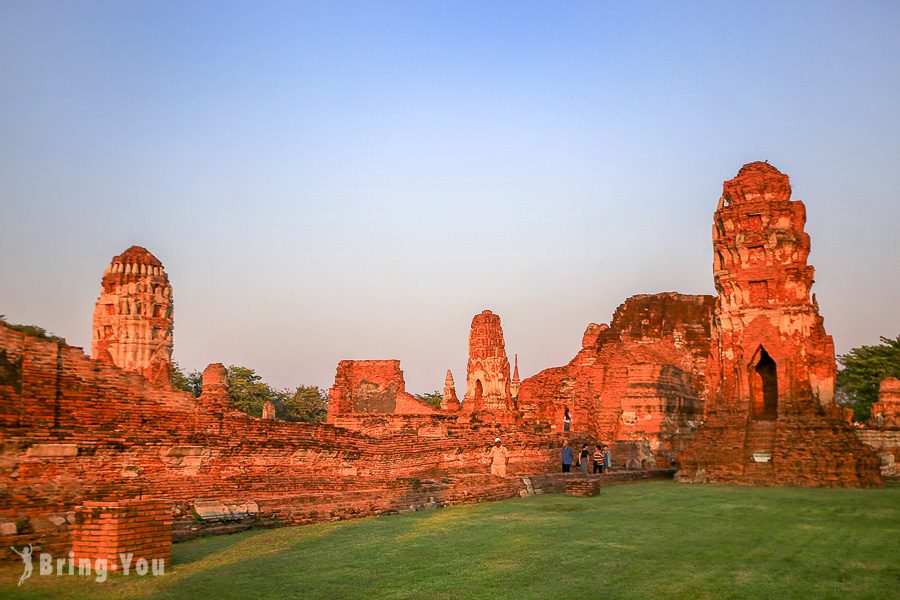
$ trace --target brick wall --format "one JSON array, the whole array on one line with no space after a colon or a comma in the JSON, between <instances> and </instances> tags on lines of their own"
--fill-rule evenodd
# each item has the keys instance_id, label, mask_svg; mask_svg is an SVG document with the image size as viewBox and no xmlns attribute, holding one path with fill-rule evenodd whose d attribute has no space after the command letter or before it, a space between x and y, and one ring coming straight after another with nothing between
<instances>
[{"instance_id":1,"label":"brick wall","mask_svg":"<svg viewBox=\"0 0 900 600\"><path fill-rule=\"evenodd\" d=\"M420 501L424 482L488 472L487 448L498 434L510 451L511 476L557 471L559 436L508 426L461 423L445 415L343 415L339 426L257 419L231 409L223 400L224 388L214 385L216 366L207 369L209 384L201 397L152 386L144 377L86 357L80 349L0 327L0 423L4 436L0 452L0 543L8 545L34 543L37 550L57 550L69 548L76 508L87 501L117 502L151 495L170 499L175 529L188 535L210 528L227 528L246 522L265 524L304 522L396 511ZM452 484L441 484L441 501L453 502L461 498L490 499L494 484L477 494L454 479ZM200 514L208 502L221 502L223 515L206 520Z\"/></svg>"}]
</instances>

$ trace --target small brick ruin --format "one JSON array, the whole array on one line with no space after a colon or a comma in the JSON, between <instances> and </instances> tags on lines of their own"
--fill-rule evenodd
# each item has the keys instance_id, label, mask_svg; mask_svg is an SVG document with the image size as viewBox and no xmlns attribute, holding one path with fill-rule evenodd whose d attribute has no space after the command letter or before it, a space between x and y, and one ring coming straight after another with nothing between
<instances>
[{"instance_id":1,"label":"small brick ruin","mask_svg":"<svg viewBox=\"0 0 900 600\"><path fill-rule=\"evenodd\" d=\"M333 422L342 415L374 413L389 414L430 414L437 411L405 391L405 383L399 360L346 360L339 363L334 384L328 393L328 422Z\"/></svg>"},{"instance_id":2,"label":"small brick ruin","mask_svg":"<svg viewBox=\"0 0 900 600\"><path fill-rule=\"evenodd\" d=\"M855 433L861 441L875 450L881 462L881 472L884 477L895 481L900 480L900 379L894 378L886 378L880 382L878 401L872 405L871 419L868 427L856 429Z\"/></svg>"},{"instance_id":3,"label":"small brick ruin","mask_svg":"<svg viewBox=\"0 0 900 600\"><path fill-rule=\"evenodd\" d=\"M128 500L104 502L100 501L88 501L75 509L75 520L72 533L72 549L76 563L80 558L105 560L110 571L122 570L126 566L133 568L131 564L123 565L121 556L131 554L133 560L142 559L147 562L160 561L164 568L170 561L172 538L172 503L164 499L133 499Z\"/></svg>"},{"instance_id":4,"label":"small brick ruin","mask_svg":"<svg viewBox=\"0 0 900 600\"><path fill-rule=\"evenodd\" d=\"M447 372L439 411L407 393L399 360L345 360L338 363L324 424L282 422L268 405L259 419L237 411L231 403L225 366L214 362L204 370L200 397L171 388L172 290L161 262L145 249L134 246L115 258L105 273L94 316L92 358L59 340L43 339L0 325L0 545L34 544L37 550L77 549L77 554L96 557L127 548L163 557L163 529L175 540L254 527L315 522L562 491L580 475L559 473L561 440L609 444L616 470L600 477L601 485L671 476L677 466L680 481L712 481L742 484L868 487L883 484L875 448L884 456L897 451L897 382L885 381L877 410L883 428L856 432L833 400L834 348L810 291L812 280L803 203L791 200L788 178L766 163L750 163L726 184L714 218L714 278L717 296L664 293L634 295L617 308L608 324L589 323L573 360L520 381L517 356L512 376L499 316L486 309L471 320L465 395L460 403L452 374ZM498 435L510 453L507 477L490 475L488 449ZM568 408L573 419L572 432L563 432L563 413ZM571 488L595 489L591 477Z\"/></svg>"}]
</instances>

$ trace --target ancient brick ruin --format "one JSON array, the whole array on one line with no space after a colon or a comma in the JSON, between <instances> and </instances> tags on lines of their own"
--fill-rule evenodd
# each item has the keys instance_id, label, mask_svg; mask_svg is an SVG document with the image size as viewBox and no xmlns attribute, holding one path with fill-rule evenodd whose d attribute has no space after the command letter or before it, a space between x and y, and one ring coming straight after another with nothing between
<instances>
[{"instance_id":1,"label":"ancient brick ruin","mask_svg":"<svg viewBox=\"0 0 900 600\"><path fill-rule=\"evenodd\" d=\"M573 419L573 432L586 433L610 445L619 442L632 442L646 447L660 467L668 466L675 460L679 446L694 430L702 417L705 395L705 374L709 349L712 297L665 293L632 297L617 309L609 325L589 324L583 338L581 351L565 366L548 369L523 381L519 393L518 403L527 421L546 422L553 429L562 430L564 410L568 408Z\"/></svg>"},{"instance_id":2,"label":"ancient brick ruin","mask_svg":"<svg viewBox=\"0 0 900 600\"><path fill-rule=\"evenodd\" d=\"M854 431L833 399L834 350L810 291L812 280L803 204L791 199L788 178L765 163L751 163L727 183L714 219L714 274L717 296L662 293L632 296L616 309L609 324L588 324L579 351L570 362L519 381L517 358L512 378L499 316L487 310L472 319L464 400L460 402L449 370L439 411L408 394L398 360L346 360L339 363L328 398L328 421L324 424L279 422L271 405L256 419L232 407L225 366L215 362L204 370L200 397L171 389L172 289L161 263L146 250L135 246L115 258L105 273L94 316L93 358L61 341L36 337L0 324L0 542L97 555L143 543L149 553L165 554L157 528L170 526L160 506L168 507L175 539L248 528L372 515L564 490L573 476L557 473L562 437L610 444L616 468L680 468L680 480L772 485L871 486L882 483L875 447L883 456L896 448L897 383L885 382L878 411L884 428L867 432ZM511 452L507 478L489 475L487 450L496 435ZM640 480L651 475L641 470L609 474L607 482ZM571 482L572 493L596 493L595 483ZM571 434L561 431L566 407L575 419ZM116 532L108 541L95 537L98 528ZM130 538L136 528L147 532L146 539ZM657 470L653 476L671 476L672 470Z\"/></svg>"},{"instance_id":3,"label":"ancient brick ruin","mask_svg":"<svg viewBox=\"0 0 900 600\"><path fill-rule=\"evenodd\" d=\"M872 420L875 427L893 429L900 429L900 379L894 378L887 378L882 380L879 389L879 399L872 407Z\"/></svg>"},{"instance_id":4,"label":"ancient brick ruin","mask_svg":"<svg viewBox=\"0 0 900 600\"><path fill-rule=\"evenodd\" d=\"M456 393L454 380L451 372L449 369L446 376L444 388L440 407L442 411L453 413L460 411L461 406Z\"/></svg>"},{"instance_id":5,"label":"ancient brick ruin","mask_svg":"<svg viewBox=\"0 0 900 600\"><path fill-rule=\"evenodd\" d=\"M341 415L364 413L401 414L430 414L436 411L405 391L405 383L399 360L344 360L338 365L335 381L328 395L328 422L332 422Z\"/></svg>"},{"instance_id":6,"label":"ancient brick ruin","mask_svg":"<svg viewBox=\"0 0 900 600\"><path fill-rule=\"evenodd\" d=\"M792 200L789 178L767 163L746 164L734 179L727 181L713 219L714 275L717 295L713 317L712 340L707 378L709 388L703 424L687 448L680 453L681 479L740 483L851 486L878 486L881 481L875 456L857 439L843 409L834 404L835 355L831 336L826 334L815 297L811 292L813 268L806 264L811 242L804 230L806 215L804 203Z\"/></svg>"},{"instance_id":7,"label":"ancient brick ruin","mask_svg":"<svg viewBox=\"0 0 900 600\"><path fill-rule=\"evenodd\" d=\"M171 358L173 347L173 306L172 289L162 263L143 247L133 246L114 258L103 274L100 294L94 309L92 354L96 359L143 375L156 384L168 385L171 372Z\"/></svg>"},{"instance_id":8,"label":"ancient brick ruin","mask_svg":"<svg viewBox=\"0 0 900 600\"><path fill-rule=\"evenodd\" d=\"M894 378L886 378L880 383L878 401L872 405L871 419L868 427L856 429L856 434L860 440L875 451L881 462L881 472L884 477L894 480L900 480L900 379Z\"/></svg>"},{"instance_id":9,"label":"ancient brick ruin","mask_svg":"<svg viewBox=\"0 0 900 600\"><path fill-rule=\"evenodd\" d=\"M506 352L500 317L489 310L485 310L472 319L469 338L469 354L467 370L466 391L462 407L467 415L477 419L498 420L507 422L515 419L510 389L510 366Z\"/></svg>"}]
</instances>

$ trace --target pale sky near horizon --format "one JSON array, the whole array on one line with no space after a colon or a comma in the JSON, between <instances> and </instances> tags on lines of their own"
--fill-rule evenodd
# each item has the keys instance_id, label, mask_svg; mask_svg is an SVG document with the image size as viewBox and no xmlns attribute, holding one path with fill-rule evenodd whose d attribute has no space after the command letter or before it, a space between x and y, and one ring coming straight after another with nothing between
<instances>
[{"instance_id":1,"label":"pale sky near horizon","mask_svg":"<svg viewBox=\"0 0 900 600\"><path fill-rule=\"evenodd\" d=\"M411 393L439 390L450 367L463 395L469 323L485 307L501 315L510 361L517 351L523 378L573 358L588 322L608 322L615 308L631 295L656 292L713 293L711 223L721 187L746 162L765 159L790 176L795 196L807 204L817 298L838 352L900 334L900 115L900 2L291 2L45 2L0 0L0 312L13 322L37 324L90 351L90 319L103 270L113 256L133 244L144 245L165 264L175 292L175 360L191 371L212 362L250 366L275 386L331 385L338 360L399 358Z\"/></svg>"}]
</instances>

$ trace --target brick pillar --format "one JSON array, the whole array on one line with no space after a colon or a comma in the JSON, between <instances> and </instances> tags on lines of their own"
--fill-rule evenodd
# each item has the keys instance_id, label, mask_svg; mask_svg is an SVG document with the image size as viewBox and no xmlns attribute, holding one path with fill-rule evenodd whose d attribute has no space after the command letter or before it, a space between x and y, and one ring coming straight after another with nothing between
<instances>
[{"instance_id":1,"label":"brick pillar","mask_svg":"<svg viewBox=\"0 0 900 600\"><path fill-rule=\"evenodd\" d=\"M132 553L134 562L143 558L149 563L154 559L163 559L167 565L171 557L172 529L171 502L163 499L143 499L104 502L90 501L75 509L76 516L72 534L74 558L107 559L109 571L121 570L119 555ZM132 561L131 568L136 567Z\"/></svg>"}]
</instances>

